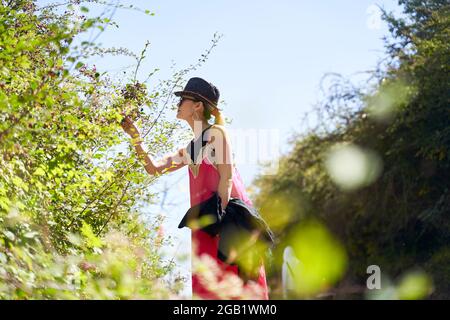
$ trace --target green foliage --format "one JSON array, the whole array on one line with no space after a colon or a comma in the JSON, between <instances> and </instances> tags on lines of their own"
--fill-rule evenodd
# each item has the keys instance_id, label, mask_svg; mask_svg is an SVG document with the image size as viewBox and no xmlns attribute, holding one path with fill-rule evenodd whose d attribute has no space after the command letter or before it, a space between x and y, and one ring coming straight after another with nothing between
<instances>
[{"instance_id":1,"label":"green foliage","mask_svg":"<svg viewBox=\"0 0 450 320\"><path fill-rule=\"evenodd\" d=\"M123 136L120 126L123 96L120 90L125 85L117 83L88 63L88 58L94 54L130 54L124 49L102 49L92 42L79 40L87 31L104 29L113 22L100 17L76 19L70 10L71 1L64 5L49 5L41 9L32 1L0 2L0 257L0 299L15 299L65 298L72 299L117 299L166 298L177 293L181 288L165 282L164 277L172 270L173 264L162 260L157 245L152 245L157 237L157 226L148 226L138 215L139 209L151 202L154 195L147 190L156 178L146 175L133 153L126 155L114 151ZM154 108L159 92L147 93L146 85L136 81L137 67L130 81L134 87L139 84L138 93L130 102L148 107L146 116L142 118L140 124L147 127L147 142L152 142L153 152L163 152L172 147L173 140L167 138L177 125L164 119L163 112Z\"/></svg>"},{"instance_id":2,"label":"green foliage","mask_svg":"<svg viewBox=\"0 0 450 320\"><path fill-rule=\"evenodd\" d=\"M293 151L280 161L279 172L274 176L260 176L256 182L261 191L255 204L263 208L267 207L273 196L288 192L289 198L298 200L298 210L285 222L286 228L277 230L280 238L293 226L309 217L314 217L324 222L343 242L349 257L349 268L341 288L348 284L365 287L366 269L371 264L379 265L384 276L398 277L408 270L418 268L425 271L434 283L434 290L430 298L450 298L449 290L450 196L448 181L450 181L450 131L449 127L450 75L450 8L448 1L430 0L400 0L405 12L401 19L385 12L383 17L389 26L392 37L386 39L387 56L372 74L374 86L355 87L347 80L335 75L327 76L325 80L331 79L331 85L325 88L325 98L317 107L317 126L293 138ZM326 164L327 155L334 146L342 143L355 145L376 155L382 162L382 172L375 181L351 190L342 189L329 173ZM265 218L271 214L261 211ZM354 174L355 169L350 168L349 174Z\"/></svg>"}]
</instances>

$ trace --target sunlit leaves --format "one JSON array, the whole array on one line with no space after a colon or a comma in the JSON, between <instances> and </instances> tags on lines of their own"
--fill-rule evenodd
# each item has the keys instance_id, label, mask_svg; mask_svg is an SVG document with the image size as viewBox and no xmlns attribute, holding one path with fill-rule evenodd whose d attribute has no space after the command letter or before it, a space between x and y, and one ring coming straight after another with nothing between
<instances>
[{"instance_id":1,"label":"sunlit leaves","mask_svg":"<svg viewBox=\"0 0 450 320\"><path fill-rule=\"evenodd\" d=\"M224 251L223 254L228 257L228 263L234 263L238 265L243 276L253 278L253 279L258 278L259 266L263 263L263 259L267 258L266 253L268 249L268 245L259 238L259 232L257 231L250 232L250 231L235 227L229 227L229 228L221 231L223 236L219 244L219 250Z\"/></svg>"},{"instance_id":2,"label":"sunlit leaves","mask_svg":"<svg viewBox=\"0 0 450 320\"><path fill-rule=\"evenodd\" d=\"M383 79L376 93L373 95L367 98L367 109L369 116L378 121L386 121L391 119L396 113L400 111L403 106L407 105L416 94L417 90L414 86L400 79L392 80Z\"/></svg>"},{"instance_id":3,"label":"sunlit leaves","mask_svg":"<svg viewBox=\"0 0 450 320\"><path fill-rule=\"evenodd\" d=\"M422 271L414 271L408 273L403 276L397 288L398 298L402 300L414 300L423 299L427 297L431 293L432 287L432 281L429 275Z\"/></svg>"},{"instance_id":4,"label":"sunlit leaves","mask_svg":"<svg viewBox=\"0 0 450 320\"><path fill-rule=\"evenodd\" d=\"M87 49L96 45L89 41L83 42L80 48L71 47L74 37L90 28L97 28L104 24L114 24L107 19L89 18L75 22L72 15L49 9L42 13L28 8L31 1L17 3L18 11L10 10L4 6L0 6L0 107L2 111L0 117L0 253L8 252L3 258L8 260L0 268L0 298L110 298L153 297L166 294L164 286L154 291L154 280L168 272L156 251L147 248L151 233L133 212L137 202L144 199L142 188L146 177L133 157L115 156L112 148L122 142L119 110L111 108L111 93L117 89L115 84L103 79L100 72L86 63ZM120 236L126 240L126 247L117 255L107 255L109 248L115 248L114 239L104 239L104 234L123 227L128 230ZM107 267L98 274L97 259L103 259ZM115 260L119 255L122 260L119 265ZM124 283L119 286L110 283ZM80 10L87 14L85 7Z\"/></svg>"},{"instance_id":5,"label":"sunlit leaves","mask_svg":"<svg viewBox=\"0 0 450 320\"><path fill-rule=\"evenodd\" d=\"M329 232L325 226L316 221L308 221L297 226L291 231L286 244L293 248L293 253L300 263L296 265L298 267L291 270L293 275L295 293L300 297L311 297L328 289L344 276L347 266L347 255L345 250L341 243Z\"/></svg>"},{"instance_id":6,"label":"sunlit leaves","mask_svg":"<svg viewBox=\"0 0 450 320\"><path fill-rule=\"evenodd\" d=\"M205 214L197 219L189 221L188 220L187 227L188 227L192 230L196 230L201 229L214 223L216 223L216 219L214 216L214 215L209 214Z\"/></svg>"},{"instance_id":7,"label":"sunlit leaves","mask_svg":"<svg viewBox=\"0 0 450 320\"><path fill-rule=\"evenodd\" d=\"M380 175L382 168L382 162L379 156L374 152L352 144L339 144L332 147L329 151L325 161L326 167L331 178L338 186L345 190L350 190L369 185L375 181Z\"/></svg>"},{"instance_id":8,"label":"sunlit leaves","mask_svg":"<svg viewBox=\"0 0 450 320\"><path fill-rule=\"evenodd\" d=\"M372 300L415 300L426 299L432 293L434 288L432 279L425 271L417 269L419 270L410 270L401 274L395 282L391 280L388 275L383 274L381 286L379 289L366 291L366 298Z\"/></svg>"},{"instance_id":9,"label":"sunlit leaves","mask_svg":"<svg viewBox=\"0 0 450 320\"><path fill-rule=\"evenodd\" d=\"M83 222L82 226L80 230L82 235L85 237L86 241L86 245L91 248L95 248L94 247L98 248L102 246L102 242L101 241L94 233L91 226L88 224Z\"/></svg>"},{"instance_id":10,"label":"sunlit leaves","mask_svg":"<svg viewBox=\"0 0 450 320\"><path fill-rule=\"evenodd\" d=\"M263 202L260 208L261 213L271 229L275 232L281 231L288 226L295 218L295 216L301 208L298 201L295 199L290 198L288 194L284 193L276 193L278 194L273 194Z\"/></svg>"}]
</instances>

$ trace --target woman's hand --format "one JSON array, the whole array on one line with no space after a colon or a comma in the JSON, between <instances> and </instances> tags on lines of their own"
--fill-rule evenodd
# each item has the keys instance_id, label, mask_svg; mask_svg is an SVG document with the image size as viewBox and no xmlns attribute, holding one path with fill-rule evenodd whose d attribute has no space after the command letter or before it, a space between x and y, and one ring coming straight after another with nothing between
<instances>
[{"instance_id":1,"label":"woman's hand","mask_svg":"<svg viewBox=\"0 0 450 320\"><path fill-rule=\"evenodd\" d=\"M129 116L125 116L124 114L124 117L122 121L121 120L121 125L125 132L132 138L137 138L140 136L139 133L138 129L137 129L132 120Z\"/></svg>"}]
</instances>

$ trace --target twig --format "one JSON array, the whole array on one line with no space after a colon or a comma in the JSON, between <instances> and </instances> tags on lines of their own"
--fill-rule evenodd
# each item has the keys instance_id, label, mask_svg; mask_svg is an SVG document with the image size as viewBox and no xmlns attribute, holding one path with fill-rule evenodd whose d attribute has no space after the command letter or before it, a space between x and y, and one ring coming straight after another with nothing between
<instances>
[{"instance_id":1,"label":"twig","mask_svg":"<svg viewBox=\"0 0 450 320\"><path fill-rule=\"evenodd\" d=\"M96 235L99 236L102 232L103 230L112 218L115 213L116 213L117 209L117 208L122 201L131 183L131 181L129 181L126 186L122 192L122 194L119 200L116 204L109 216L103 225L97 233Z\"/></svg>"}]
</instances>

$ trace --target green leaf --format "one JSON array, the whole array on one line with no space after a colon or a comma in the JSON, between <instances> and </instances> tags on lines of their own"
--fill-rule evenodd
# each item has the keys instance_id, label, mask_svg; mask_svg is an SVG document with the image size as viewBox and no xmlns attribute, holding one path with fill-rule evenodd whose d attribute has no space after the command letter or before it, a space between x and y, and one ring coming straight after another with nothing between
<instances>
[{"instance_id":1,"label":"green leaf","mask_svg":"<svg viewBox=\"0 0 450 320\"><path fill-rule=\"evenodd\" d=\"M38 234L37 232L31 231L24 234L25 239L26 238L30 238L29 239L35 238Z\"/></svg>"},{"instance_id":2,"label":"green leaf","mask_svg":"<svg viewBox=\"0 0 450 320\"><path fill-rule=\"evenodd\" d=\"M23 190L28 191L28 187L24 181L19 177L18 176L14 176L12 179L14 185L15 185L20 188L25 189Z\"/></svg>"},{"instance_id":3,"label":"green leaf","mask_svg":"<svg viewBox=\"0 0 450 320\"><path fill-rule=\"evenodd\" d=\"M44 170L43 169L39 167L40 168L37 168L33 174L37 176L44 176L46 174Z\"/></svg>"},{"instance_id":4,"label":"green leaf","mask_svg":"<svg viewBox=\"0 0 450 320\"><path fill-rule=\"evenodd\" d=\"M5 230L4 229L3 233L5 237L11 241L14 241L16 238L14 234L11 231Z\"/></svg>"},{"instance_id":5,"label":"green leaf","mask_svg":"<svg viewBox=\"0 0 450 320\"><path fill-rule=\"evenodd\" d=\"M86 242L87 246L91 248L96 247L100 247L102 246L102 242L94 233L91 226L83 221L81 229L81 234L86 238Z\"/></svg>"}]
</instances>

